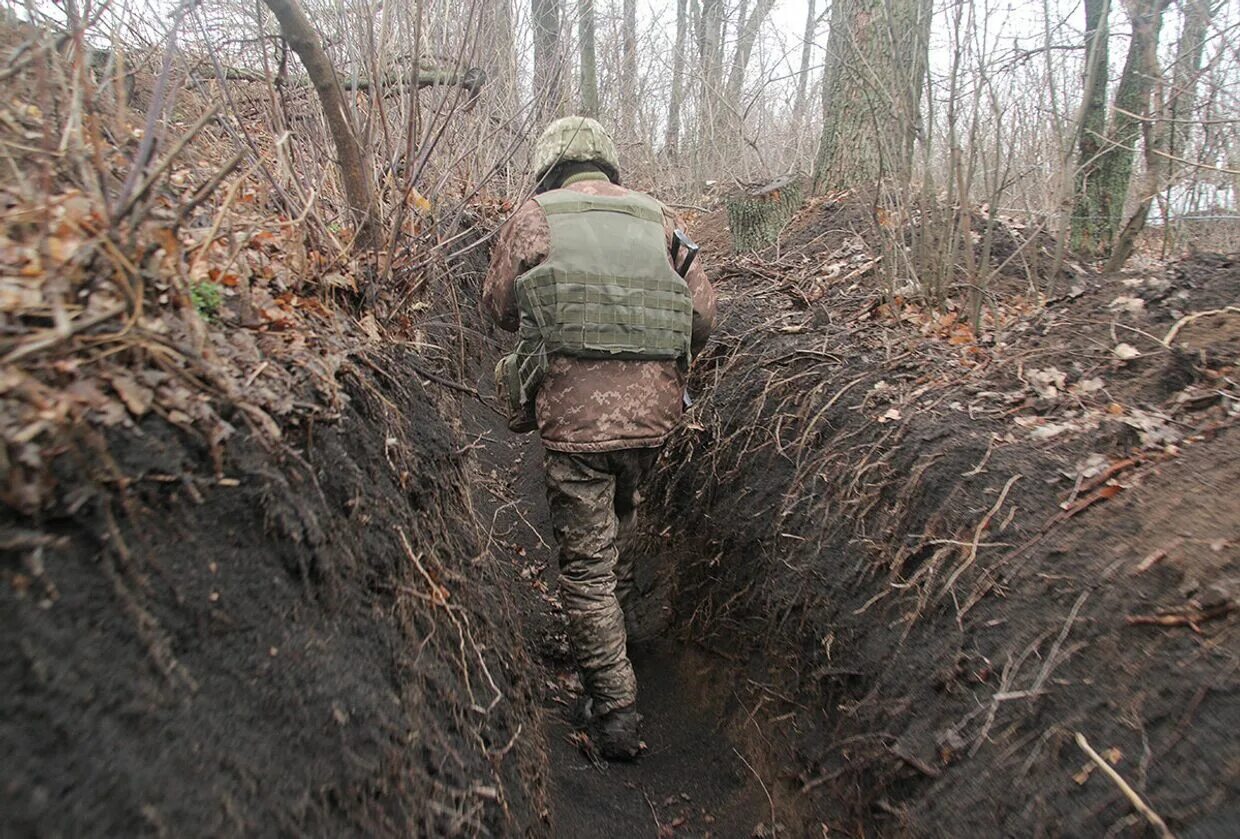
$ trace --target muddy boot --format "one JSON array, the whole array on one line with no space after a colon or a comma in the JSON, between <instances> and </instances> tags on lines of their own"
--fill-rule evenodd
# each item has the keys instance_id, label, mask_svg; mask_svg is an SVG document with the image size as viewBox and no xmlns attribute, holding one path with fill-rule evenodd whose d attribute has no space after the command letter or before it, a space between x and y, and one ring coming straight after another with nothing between
<instances>
[{"instance_id":1,"label":"muddy boot","mask_svg":"<svg viewBox=\"0 0 1240 839\"><path fill-rule=\"evenodd\" d=\"M640 741L638 731L639 718L634 705L613 710L603 715L593 722L593 739L601 755L608 760L630 761L636 758L640 751Z\"/></svg>"},{"instance_id":2,"label":"muddy boot","mask_svg":"<svg viewBox=\"0 0 1240 839\"><path fill-rule=\"evenodd\" d=\"M588 730L593 720L593 699L587 694L582 694L577 700L570 716L570 720L574 728L583 731Z\"/></svg>"}]
</instances>

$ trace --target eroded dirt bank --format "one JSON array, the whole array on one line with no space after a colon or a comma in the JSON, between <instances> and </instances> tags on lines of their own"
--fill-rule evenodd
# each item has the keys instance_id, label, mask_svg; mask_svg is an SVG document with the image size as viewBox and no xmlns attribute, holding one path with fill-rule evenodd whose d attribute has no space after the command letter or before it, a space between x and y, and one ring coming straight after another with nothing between
<instances>
[{"instance_id":1,"label":"eroded dirt bank","mask_svg":"<svg viewBox=\"0 0 1240 839\"><path fill-rule=\"evenodd\" d=\"M559 614L537 439L509 435L486 404L495 342L475 313L483 254L459 272L453 314L409 326L432 351L414 355L300 301L301 323L209 334L216 356L185 354L176 367L140 344L82 367L57 357L3 379L7 472L3 529L4 722L4 832L554 835L1142 835L1147 823L1077 745L1078 733L1182 836L1223 836L1237 819L1236 564L1238 533L1235 363L1240 333L1227 308L1240 288L1237 261L1215 256L1113 278L1072 271L1044 301L1010 273L999 280L976 333L960 317L877 291L858 207L815 203L778 255L715 262L724 319L692 386L698 399L647 494L642 619L656 640L634 645L649 752L636 766L600 766L569 721L578 692ZM183 393L187 370L204 393Z\"/></svg>"},{"instance_id":2,"label":"eroded dirt bank","mask_svg":"<svg viewBox=\"0 0 1240 839\"><path fill-rule=\"evenodd\" d=\"M374 351L344 364L339 373L343 406L337 417L290 428L279 448L243 429L215 448L155 415L102 434L81 422L42 447L55 453L46 502L26 516L5 508L0 617L6 646L0 735L5 761L1 831L6 835L347 835L516 835L541 828L546 810L545 764L532 665L524 653L502 579L484 556L470 508L460 442L416 377L381 373L406 369L407 353Z\"/></svg>"},{"instance_id":3,"label":"eroded dirt bank","mask_svg":"<svg viewBox=\"0 0 1240 839\"><path fill-rule=\"evenodd\" d=\"M1016 277L999 277L978 335L953 314L932 313L911 299L886 303L851 271L867 261L866 225L854 208L821 202L806 212L782 254L736 262L723 272L720 334L698 370L699 403L673 445L647 508L657 518L650 539L674 590L674 635L738 653L751 673L737 693L751 709L750 741L766 745L762 766L791 835L1146 835L1151 825L1079 747L1080 734L1180 836L1225 836L1240 818L1236 627L1240 507L1232 488L1240 475L1235 364L1240 351L1240 319L1225 310L1240 288L1240 261L1204 256L1168 268L1106 277L1075 271L1044 306Z\"/></svg>"}]
</instances>

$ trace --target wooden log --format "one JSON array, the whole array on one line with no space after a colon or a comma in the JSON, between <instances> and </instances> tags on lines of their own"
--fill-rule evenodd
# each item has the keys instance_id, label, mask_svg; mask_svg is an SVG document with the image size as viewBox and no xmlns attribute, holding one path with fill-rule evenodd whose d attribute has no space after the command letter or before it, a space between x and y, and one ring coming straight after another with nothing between
<instances>
[{"instance_id":1,"label":"wooden log","mask_svg":"<svg viewBox=\"0 0 1240 839\"><path fill-rule=\"evenodd\" d=\"M804 183L801 175L789 174L763 186L752 188L728 198L726 202L734 252L739 253L755 251L775 243L781 231L800 206L804 198Z\"/></svg>"}]
</instances>

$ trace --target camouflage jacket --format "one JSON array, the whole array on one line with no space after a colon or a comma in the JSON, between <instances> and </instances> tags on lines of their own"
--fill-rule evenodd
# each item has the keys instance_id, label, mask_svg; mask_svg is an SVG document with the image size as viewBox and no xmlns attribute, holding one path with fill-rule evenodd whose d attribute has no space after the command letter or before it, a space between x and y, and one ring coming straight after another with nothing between
<instances>
[{"instance_id":1,"label":"camouflage jacket","mask_svg":"<svg viewBox=\"0 0 1240 839\"><path fill-rule=\"evenodd\" d=\"M684 376L675 361L608 360L582 359L559 355L552 357L535 403L538 428L547 449L569 452L593 452L660 446L681 416ZM503 329L514 332L520 324L515 289L516 279L547 258L551 234L543 210L534 200L527 201L501 229L484 286L483 311ZM695 355L704 346L714 323L716 296L698 259L691 267L686 278L694 304L692 344ZM565 187L588 195L620 196L629 191L604 180L584 180ZM680 224L665 208L664 221L669 257L673 231Z\"/></svg>"}]
</instances>

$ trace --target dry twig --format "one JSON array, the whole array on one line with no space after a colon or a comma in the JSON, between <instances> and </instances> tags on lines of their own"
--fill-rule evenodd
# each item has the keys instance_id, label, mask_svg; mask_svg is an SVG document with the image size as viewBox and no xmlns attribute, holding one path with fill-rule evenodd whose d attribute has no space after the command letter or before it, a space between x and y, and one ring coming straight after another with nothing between
<instances>
[{"instance_id":1,"label":"dry twig","mask_svg":"<svg viewBox=\"0 0 1240 839\"><path fill-rule=\"evenodd\" d=\"M1141 797L1119 774L1111 765L1094 750L1082 733L1076 731L1075 738L1078 745L1103 773L1115 783L1132 804L1137 811L1146 818L1156 831L1161 839L1175 839L1174 835L1167 826L1163 819L1149 807Z\"/></svg>"}]
</instances>

